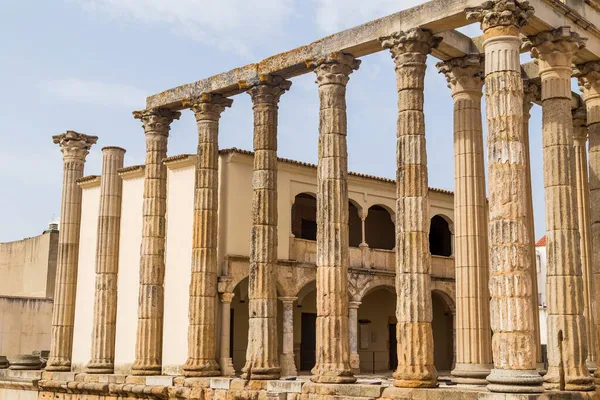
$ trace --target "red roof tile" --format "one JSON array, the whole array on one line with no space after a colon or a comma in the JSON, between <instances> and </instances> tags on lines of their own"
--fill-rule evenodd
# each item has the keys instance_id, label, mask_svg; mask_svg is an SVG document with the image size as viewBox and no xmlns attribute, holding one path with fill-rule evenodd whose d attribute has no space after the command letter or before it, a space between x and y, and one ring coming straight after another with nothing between
<instances>
[{"instance_id":1,"label":"red roof tile","mask_svg":"<svg viewBox=\"0 0 600 400\"><path fill-rule=\"evenodd\" d=\"M543 236L542 238L538 240L535 244L536 247L541 247L546 246L547 240L546 241L546 236Z\"/></svg>"}]
</instances>

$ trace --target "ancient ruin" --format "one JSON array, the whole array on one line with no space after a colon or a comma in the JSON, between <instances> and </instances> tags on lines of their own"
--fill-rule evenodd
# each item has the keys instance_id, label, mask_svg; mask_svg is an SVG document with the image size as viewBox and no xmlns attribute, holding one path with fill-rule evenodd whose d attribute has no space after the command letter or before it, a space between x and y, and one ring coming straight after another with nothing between
<instances>
[{"instance_id":1,"label":"ancient ruin","mask_svg":"<svg viewBox=\"0 0 600 400\"><path fill-rule=\"evenodd\" d=\"M83 177L85 157L98 138L71 131L53 137L64 154L64 177L51 350L46 369L28 362L0 372L0 399L138 398L327 400L332 399L600 399L600 371L597 367L600 321L600 165L600 0L434 0L269 58L148 97L145 110L133 112L145 131L146 164L122 168L124 148L104 147L102 176ZM395 70L398 98L396 181L348 172L346 90L364 55L389 50ZM439 90L454 100L455 193L428 188L424 84L427 59L438 58L437 70L445 76L449 86ZM278 102L292 88L293 77L314 72L320 104L318 166L277 158ZM540 341L530 161L532 151L543 152L547 233L547 360ZM250 94L254 115L254 152L219 148L219 123L236 94ZM170 126L189 108L197 120L197 153L166 157ZM529 149L530 108L541 105L543 149ZM483 35L471 38L455 30L471 23L479 23ZM486 105L487 141L483 140L482 98ZM529 53L535 61L521 64L522 53ZM576 78L583 96L571 91Z\"/></svg>"}]
</instances>

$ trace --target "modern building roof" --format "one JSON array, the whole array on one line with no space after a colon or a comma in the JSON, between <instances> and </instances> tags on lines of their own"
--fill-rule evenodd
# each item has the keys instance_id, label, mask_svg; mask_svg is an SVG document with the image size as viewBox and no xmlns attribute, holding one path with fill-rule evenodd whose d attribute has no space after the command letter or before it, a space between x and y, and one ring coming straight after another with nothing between
<instances>
[{"instance_id":1,"label":"modern building roof","mask_svg":"<svg viewBox=\"0 0 600 400\"><path fill-rule=\"evenodd\" d=\"M542 247L546 246L547 241L546 236L545 234L543 237L538 240L535 244L536 247Z\"/></svg>"}]
</instances>

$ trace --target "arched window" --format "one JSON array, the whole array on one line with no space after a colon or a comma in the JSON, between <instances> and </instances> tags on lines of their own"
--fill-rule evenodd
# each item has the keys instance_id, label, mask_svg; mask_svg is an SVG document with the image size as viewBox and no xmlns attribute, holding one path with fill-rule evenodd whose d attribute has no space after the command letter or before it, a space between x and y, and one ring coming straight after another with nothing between
<instances>
[{"instance_id":1,"label":"arched window","mask_svg":"<svg viewBox=\"0 0 600 400\"><path fill-rule=\"evenodd\" d=\"M448 257L452 255L451 233L448 221L441 216L435 215L431 220L429 239L430 247L430 253L433 255Z\"/></svg>"},{"instance_id":2,"label":"arched window","mask_svg":"<svg viewBox=\"0 0 600 400\"><path fill-rule=\"evenodd\" d=\"M358 247L362 240L362 222L359 215L359 210L350 200L349 205L349 210L348 219L349 225L348 229L349 235L349 247Z\"/></svg>"},{"instance_id":3,"label":"arched window","mask_svg":"<svg viewBox=\"0 0 600 400\"><path fill-rule=\"evenodd\" d=\"M306 193L302 193L295 196L295 200L292 209L292 232L296 238L299 238L309 240L316 240L317 229L316 214L316 197Z\"/></svg>"},{"instance_id":4,"label":"arched window","mask_svg":"<svg viewBox=\"0 0 600 400\"><path fill-rule=\"evenodd\" d=\"M365 223L365 230L366 242L370 248L392 250L395 246L395 230L390 213L383 207L378 205L370 206Z\"/></svg>"}]
</instances>

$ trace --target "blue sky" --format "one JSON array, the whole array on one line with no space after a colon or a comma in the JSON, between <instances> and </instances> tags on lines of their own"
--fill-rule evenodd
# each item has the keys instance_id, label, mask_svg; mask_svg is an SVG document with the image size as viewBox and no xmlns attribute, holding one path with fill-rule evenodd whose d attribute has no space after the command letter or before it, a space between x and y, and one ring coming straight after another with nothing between
<instances>
[{"instance_id":1,"label":"blue sky","mask_svg":"<svg viewBox=\"0 0 600 400\"><path fill-rule=\"evenodd\" d=\"M5 189L0 198L0 241L9 241L37 235L53 220L59 218L62 174L62 158L58 147L52 143L51 136L71 129L100 137L87 159L85 174L100 174L100 148L112 144L126 148L126 165L141 164L144 159L144 136L139 121L133 119L131 111L144 108L146 96L181 84L195 81L311 42L324 36L421 3L417 0L346 0L342 9L337 0L21 0L5 2L0 18L1 49L0 54L0 185ZM382 52L363 58L361 68L352 75L347 88L349 170L392 178L395 174L395 137L397 106L393 63L388 52ZM453 190L452 100L444 78L434 67L437 60L430 56L426 78L425 106L429 176L429 186ZM281 98L279 125L279 156L317 163L318 97L313 73L293 79L292 89ZM252 113L249 95L242 94L235 97L233 107L223 113L220 128L220 147L252 148ZM532 109L531 140L536 239L545 233L541 149L541 110L537 106ZM172 126L168 154L194 153L196 145L195 120L188 110ZM471 35L481 34L477 25L462 30Z\"/></svg>"}]
</instances>

